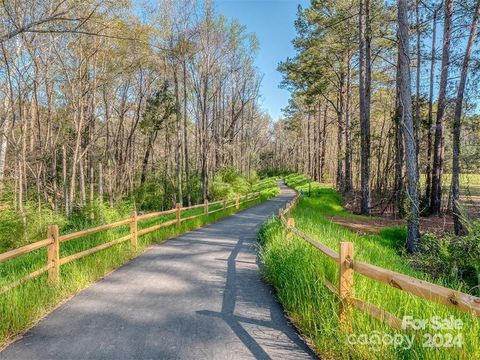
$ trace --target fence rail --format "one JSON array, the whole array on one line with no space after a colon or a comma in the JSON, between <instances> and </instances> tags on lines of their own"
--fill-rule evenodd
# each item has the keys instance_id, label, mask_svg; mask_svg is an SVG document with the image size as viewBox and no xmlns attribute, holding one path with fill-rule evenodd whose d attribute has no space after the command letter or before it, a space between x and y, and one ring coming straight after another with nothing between
<instances>
[{"instance_id":1,"label":"fence rail","mask_svg":"<svg viewBox=\"0 0 480 360\"><path fill-rule=\"evenodd\" d=\"M387 324L392 327L398 329L402 329L402 320L385 310L377 306L353 297L354 289L353 273L356 272L372 280L386 284L405 292L424 299L452 307L476 317L480 316L480 298L393 271L370 264L354 260L353 249L353 242L341 242L338 253L328 247L296 227L294 218L290 216L290 212L297 204L299 200L299 193L284 208L279 210L279 217L287 233L287 238L294 234L307 242L337 263L339 267L339 273L338 288L326 279L322 279L327 288L340 299L339 306L339 318L341 324L348 323L349 310L352 306Z\"/></svg>"},{"instance_id":2,"label":"fence rail","mask_svg":"<svg viewBox=\"0 0 480 360\"><path fill-rule=\"evenodd\" d=\"M228 209L234 207L238 210L242 204L258 199L260 195L259 191L242 196L236 196L232 205L227 206L227 198L209 203L207 200L202 204L195 205L187 207L182 207L179 203L175 208L159 212L155 212L139 215L135 211L131 214L130 218L72 233L60 235L58 225L54 224L48 226L47 239L43 240L15 249L0 254L0 263L7 261L43 248L47 248L47 261L46 265L32 272L0 289L0 295L28 281L48 272L48 280L53 284L57 284L60 280L60 266L124 242L130 240L132 248L137 249L138 237L165 227L175 225L179 226L183 222ZM128 225L130 228L129 234L114 240L62 258L60 256L60 244L72 240L104 231L106 231ZM175 213L175 219L162 222L162 223L143 229L138 230L138 222ZM196 209L204 207L204 211L198 214L182 218L182 212L189 210ZM223 204L219 209L211 210L210 206L219 204Z\"/></svg>"}]
</instances>

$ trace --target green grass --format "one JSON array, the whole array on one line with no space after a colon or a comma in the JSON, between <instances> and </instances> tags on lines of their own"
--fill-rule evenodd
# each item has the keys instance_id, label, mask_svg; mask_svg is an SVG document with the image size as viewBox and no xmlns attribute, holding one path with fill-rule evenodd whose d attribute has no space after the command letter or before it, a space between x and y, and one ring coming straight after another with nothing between
<instances>
[{"instance_id":1,"label":"green grass","mask_svg":"<svg viewBox=\"0 0 480 360\"><path fill-rule=\"evenodd\" d=\"M233 207L224 211L216 212L207 216L203 214L205 208L200 208L182 211L182 218L196 215L200 217L183 222L178 227L174 225L138 237L138 248L135 252L128 241L74 261L61 267L60 273L61 280L58 286L53 286L48 283L46 273L39 277L0 295L0 348L7 343L9 339L21 333L54 308L61 302L126 262L142 253L151 245L165 240L208 223L212 223L233 213L237 210ZM0 264L0 288L32 272L46 264L46 249L41 249ZM61 258L129 234L129 225L83 237L61 244ZM240 205L241 209L252 206L278 194L278 188L273 179L268 179L253 185L253 191L260 191L261 195L259 199ZM138 222L138 228L143 229L175 218L175 213L162 217ZM221 208L224 204L216 204L209 207L210 211ZM228 198L227 206L235 202L234 198ZM71 232L78 229L72 226Z\"/></svg>"},{"instance_id":2,"label":"green grass","mask_svg":"<svg viewBox=\"0 0 480 360\"><path fill-rule=\"evenodd\" d=\"M355 274L355 297L379 306L400 318L411 316L416 319L429 319L433 316L447 318L451 315L463 321L463 330L447 331L453 334L459 333L463 338L463 347L457 348L428 349L422 346L427 332L433 334L439 332L430 328L420 334L410 350L383 344L373 347L361 344L348 344L348 334L339 331L338 312L338 300L323 284L324 277L334 284L338 284L338 266L331 260L312 247L302 239L295 237L288 240L278 219L274 218L263 227L259 234L261 245L261 257L265 267L265 277L276 289L278 298L294 322L305 336L309 339L315 349L323 358L346 359L433 359L480 358L480 323L469 315L448 307L418 298L396 289ZM401 228L387 228L378 235L360 236L328 220L329 216L353 217L343 209L341 196L332 189L318 183L311 182L312 193L308 198L308 179L302 176L292 175L286 178L287 184L305 193L292 213L296 226L337 252L340 241L350 241L354 243L355 258L379 266L422 279L432 281L427 275L413 269L397 252L398 248L405 241L405 230ZM353 337L363 334L370 336L377 331L383 334L409 334L406 332L394 330L358 310L353 310L351 315ZM447 284L437 279L436 283L453 287L462 290L459 284Z\"/></svg>"},{"instance_id":3,"label":"green grass","mask_svg":"<svg viewBox=\"0 0 480 360\"><path fill-rule=\"evenodd\" d=\"M461 195L468 196L480 196L480 174L460 174L460 191ZM452 175L448 173L442 175L442 184L443 192L447 197L451 185L451 181ZM426 178L425 174L421 174L420 179L420 188L423 189L425 188L425 184Z\"/></svg>"}]
</instances>

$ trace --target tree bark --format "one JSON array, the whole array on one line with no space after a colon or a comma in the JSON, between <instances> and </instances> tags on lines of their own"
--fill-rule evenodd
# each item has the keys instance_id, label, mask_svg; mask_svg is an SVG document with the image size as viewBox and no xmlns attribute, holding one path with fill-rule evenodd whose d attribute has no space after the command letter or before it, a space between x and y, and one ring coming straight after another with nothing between
<instances>
[{"instance_id":1,"label":"tree bark","mask_svg":"<svg viewBox=\"0 0 480 360\"><path fill-rule=\"evenodd\" d=\"M370 45L369 0L365 0L365 3L361 0L359 2L359 91L360 113L361 160L361 197L360 212L364 215L370 215L370 188L369 184L370 178L370 89Z\"/></svg>"},{"instance_id":2,"label":"tree bark","mask_svg":"<svg viewBox=\"0 0 480 360\"><path fill-rule=\"evenodd\" d=\"M426 171L426 181L425 198L429 197L431 193L432 157L432 136L433 114L433 95L434 83L435 71L436 35L437 19L439 8L434 10L433 16L432 33L431 57L430 68L429 91L428 109L427 138L427 148Z\"/></svg>"},{"instance_id":3,"label":"tree bark","mask_svg":"<svg viewBox=\"0 0 480 360\"><path fill-rule=\"evenodd\" d=\"M416 152L416 144L414 134L414 128L412 114L411 83L410 68L408 23L408 9L407 0L398 0L398 48L399 54L398 58L399 62L399 82L397 85L399 89L401 111L401 121L403 126L403 130L405 146L407 181L407 200L409 212L407 219L407 237L406 248L409 253L417 253L420 234L419 231L419 203L417 185L418 187Z\"/></svg>"},{"instance_id":4,"label":"tree bark","mask_svg":"<svg viewBox=\"0 0 480 360\"><path fill-rule=\"evenodd\" d=\"M461 122L463 102L468 70L472 49L476 36L480 5L480 0L477 0L473 17L470 29L469 37L467 43L460 76L455 104L455 108L453 126L453 145L452 168L452 194L453 210L454 230L456 235L463 235L465 232L465 227L462 222L461 210L459 204L460 198L459 189L460 161L460 144Z\"/></svg>"},{"instance_id":5,"label":"tree bark","mask_svg":"<svg viewBox=\"0 0 480 360\"><path fill-rule=\"evenodd\" d=\"M444 136L443 131L446 103L446 89L447 87L450 51L453 5L453 0L445 0L444 9L445 14L444 19L443 46L442 57L441 72L437 110L435 138L434 143L434 155L432 173L432 184L430 202L430 213L439 215L441 211L442 185L443 160L444 156Z\"/></svg>"}]
</instances>

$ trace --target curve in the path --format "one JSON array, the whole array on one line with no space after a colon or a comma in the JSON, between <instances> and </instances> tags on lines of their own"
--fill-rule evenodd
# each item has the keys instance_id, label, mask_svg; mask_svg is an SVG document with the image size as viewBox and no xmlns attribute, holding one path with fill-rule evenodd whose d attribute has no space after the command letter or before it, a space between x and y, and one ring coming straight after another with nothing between
<instances>
[{"instance_id":1,"label":"curve in the path","mask_svg":"<svg viewBox=\"0 0 480 360\"><path fill-rule=\"evenodd\" d=\"M154 246L148 251L91 286L54 311L17 341L0 353L0 360L130 359L309 359L315 357L287 320L270 287L261 280L256 253L256 232L262 223L293 197L294 193L282 184L280 196L215 223Z\"/></svg>"}]
</instances>

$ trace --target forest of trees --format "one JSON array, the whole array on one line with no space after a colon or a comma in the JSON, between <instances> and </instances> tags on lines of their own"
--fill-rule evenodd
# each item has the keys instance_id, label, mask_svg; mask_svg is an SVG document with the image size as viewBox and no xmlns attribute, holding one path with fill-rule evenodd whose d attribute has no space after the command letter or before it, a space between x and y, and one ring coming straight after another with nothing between
<instances>
[{"instance_id":1,"label":"forest of trees","mask_svg":"<svg viewBox=\"0 0 480 360\"><path fill-rule=\"evenodd\" d=\"M219 169L233 167L246 176L252 175L260 163L259 150L267 145L270 117L258 107L260 76L253 63L258 47L256 38L237 22L231 22L216 13L211 3L182 0L163 1L141 6L124 1L102 0L67 1L63 0L15 0L3 2L0 8L0 186L5 194L14 194L2 206L12 203L17 212L24 213L26 204L46 205L67 215L96 199L112 205L142 188L154 186L162 201L162 207L172 207L177 201L186 205L201 201L209 196L209 183Z\"/></svg>"},{"instance_id":2,"label":"forest of trees","mask_svg":"<svg viewBox=\"0 0 480 360\"><path fill-rule=\"evenodd\" d=\"M317 180L330 181L354 204L357 211L365 215L390 209L396 217L404 217L408 223L407 250L412 253L417 250L419 235L419 216L452 212L457 236L465 232L459 188L459 174L464 173L478 173L480 166L480 120L477 109L478 58L475 50L480 1L399 1L388 5L382 1L362 0L315 1L306 9L299 7L296 22L297 37L293 41L297 55L281 63L278 68L284 75L283 86L293 93L284 119L274 124L272 146L266 160L272 166L308 174ZM445 174L452 174L451 183L446 183Z\"/></svg>"},{"instance_id":3,"label":"forest of trees","mask_svg":"<svg viewBox=\"0 0 480 360\"><path fill-rule=\"evenodd\" d=\"M153 188L163 208L179 202L188 205L207 199L217 172L229 168L248 178L260 171L299 171L319 180L333 183L357 212L365 215L388 212L409 222L407 251L416 252L419 235L419 216L452 213L457 236L465 233L459 174L480 172L480 120L476 100L479 58L476 49L477 24L480 8L478 0L412 1L400 0L396 3L370 0L313 0L307 8L299 7L295 24L297 35L293 42L297 54L278 65L284 77L282 86L293 93L283 119L274 122L259 104L261 75L253 63L259 46L255 36L239 23L218 15L210 1L170 0L143 3L107 0L16 0L3 2L0 11L0 191L3 206L11 206L22 216L28 207L47 207L68 215L96 200L115 206L122 200Z\"/></svg>"}]
</instances>

